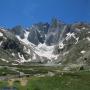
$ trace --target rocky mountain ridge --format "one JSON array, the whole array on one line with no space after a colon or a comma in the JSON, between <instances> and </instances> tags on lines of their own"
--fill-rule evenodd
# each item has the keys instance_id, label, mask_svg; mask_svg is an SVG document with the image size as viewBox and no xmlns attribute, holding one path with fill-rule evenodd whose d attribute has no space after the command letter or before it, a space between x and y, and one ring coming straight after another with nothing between
<instances>
[{"instance_id":1,"label":"rocky mountain ridge","mask_svg":"<svg viewBox=\"0 0 90 90\"><path fill-rule=\"evenodd\" d=\"M65 65L70 65L74 64L81 65L85 65L89 66L90 64L90 24L88 23L84 23L82 22L70 24L65 24L60 21L56 19L53 19L51 23L52 24L44 23L40 23L32 25L30 28L25 29L20 26L17 26L9 30L8 29L0 28L0 60L1 64L8 64L15 65L24 64L28 64L28 65L32 63L37 64L46 64L50 65L54 64Z\"/></svg>"}]
</instances>

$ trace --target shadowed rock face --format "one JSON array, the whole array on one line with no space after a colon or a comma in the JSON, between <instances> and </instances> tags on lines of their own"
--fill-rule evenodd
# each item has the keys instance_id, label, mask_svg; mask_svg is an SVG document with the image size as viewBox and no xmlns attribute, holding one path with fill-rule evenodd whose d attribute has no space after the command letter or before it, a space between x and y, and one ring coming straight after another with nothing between
<instances>
[{"instance_id":1,"label":"shadowed rock face","mask_svg":"<svg viewBox=\"0 0 90 90\"><path fill-rule=\"evenodd\" d=\"M34 44L37 45L40 43L44 43L45 41L45 37L48 31L49 25L48 23L42 24L44 23L38 23L40 24L35 24L30 30L29 37L28 35L28 40Z\"/></svg>"},{"instance_id":2,"label":"shadowed rock face","mask_svg":"<svg viewBox=\"0 0 90 90\"><path fill-rule=\"evenodd\" d=\"M49 27L46 39L46 41L45 41L47 45L53 45L58 43L59 42L60 34L64 26L64 24L60 22L60 21L56 19L52 19L50 27Z\"/></svg>"},{"instance_id":3,"label":"shadowed rock face","mask_svg":"<svg viewBox=\"0 0 90 90\"><path fill-rule=\"evenodd\" d=\"M31 30L28 36L28 40L32 43L36 45L40 44L39 43L38 37L38 33L37 30Z\"/></svg>"},{"instance_id":4,"label":"shadowed rock face","mask_svg":"<svg viewBox=\"0 0 90 90\"><path fill-rule=\"evenodd\" d=\"M24 30L22 26L19 25L14 27L11 29L11 32L17 35L19 35L23 40L24 36Z\"/></svg>"}]
</instances>

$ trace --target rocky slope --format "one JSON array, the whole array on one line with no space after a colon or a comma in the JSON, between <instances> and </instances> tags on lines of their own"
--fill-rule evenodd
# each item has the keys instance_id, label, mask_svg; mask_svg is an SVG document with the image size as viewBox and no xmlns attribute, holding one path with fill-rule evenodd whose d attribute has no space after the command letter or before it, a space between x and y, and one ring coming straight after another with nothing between
<instances>
[{"instance_id":1,"label":"rocky slope","mask_svg":"<svg viewBox=\"0 0 90 90\"><path fill-rule=\"evenodd\" d=\"M62 22L56 19L51 20L51 24L45 23L40 23L32 25L30 28L25 29L20 26L17 26L13 28L8 30L9 29L0 28L0 61L2 65L5 64L19 65L20 64L27 64L29 65L31 63L36 64L46 64L50 65L54 64L65 65L85 65L89 66L90 64L90 24L81 22L77 23L69 24L65 24Z\"/></svg>"}]
</instances>

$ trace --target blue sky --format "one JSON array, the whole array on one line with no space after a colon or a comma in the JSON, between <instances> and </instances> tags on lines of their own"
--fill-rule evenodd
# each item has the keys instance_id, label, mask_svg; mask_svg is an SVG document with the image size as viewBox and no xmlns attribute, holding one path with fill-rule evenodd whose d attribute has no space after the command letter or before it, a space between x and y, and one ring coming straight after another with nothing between
<instances>
[{"instance_id":1,"label":"blue sky","mask_svg":"<svg viewBox=\"0 0 90 90\"><path fill-rule=\"evenodd\" d=\"M33 24L34 23L41 22L39 21L46 22L51 22L49 21L53 18L51 17L56 17L63 21L67 23L70 23L80 21L90 22L90 0L0 0L0 26L12 27L16 25L29 26Z\"/></svg>"}]
</instances>

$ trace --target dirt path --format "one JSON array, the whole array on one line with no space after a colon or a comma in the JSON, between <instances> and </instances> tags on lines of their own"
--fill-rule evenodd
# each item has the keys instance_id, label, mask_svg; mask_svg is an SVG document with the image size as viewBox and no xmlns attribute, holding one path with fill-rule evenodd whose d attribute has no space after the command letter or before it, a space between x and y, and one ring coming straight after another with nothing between
<instances>
[{"instance_id":1,"label":"dirt path","mask_svg":"<svg viewBox=\"0 0 90 90\"><path fill-rule=\"evenodd\" d=\"M9 86L13 86L13 84L16 80L20 81L21 86L26 86L28 81L27 78L15 78L17 79L12 79L8 80L8 82Z\"/></svg>"},{"instance_id":2,"label":"dirt path","mask_svg":"<svg viewBox=\"0 0 90 90\"><path fill-rule=\"evenodd\" d=\"M26 86L28 81L26 78L22 78L21 80L20 78L20 82L22 86Z\"/></svg>"},{"instance_id":3,"label":"dirt path","mask_svg":"<svg viewBox=\"0 0 90 90\"><path fill-rule=\"evenodd\" d=\"M9 80L8 81L9 86L13 86L14 79L11 79Z\"/></svg>"}]
</instances>

